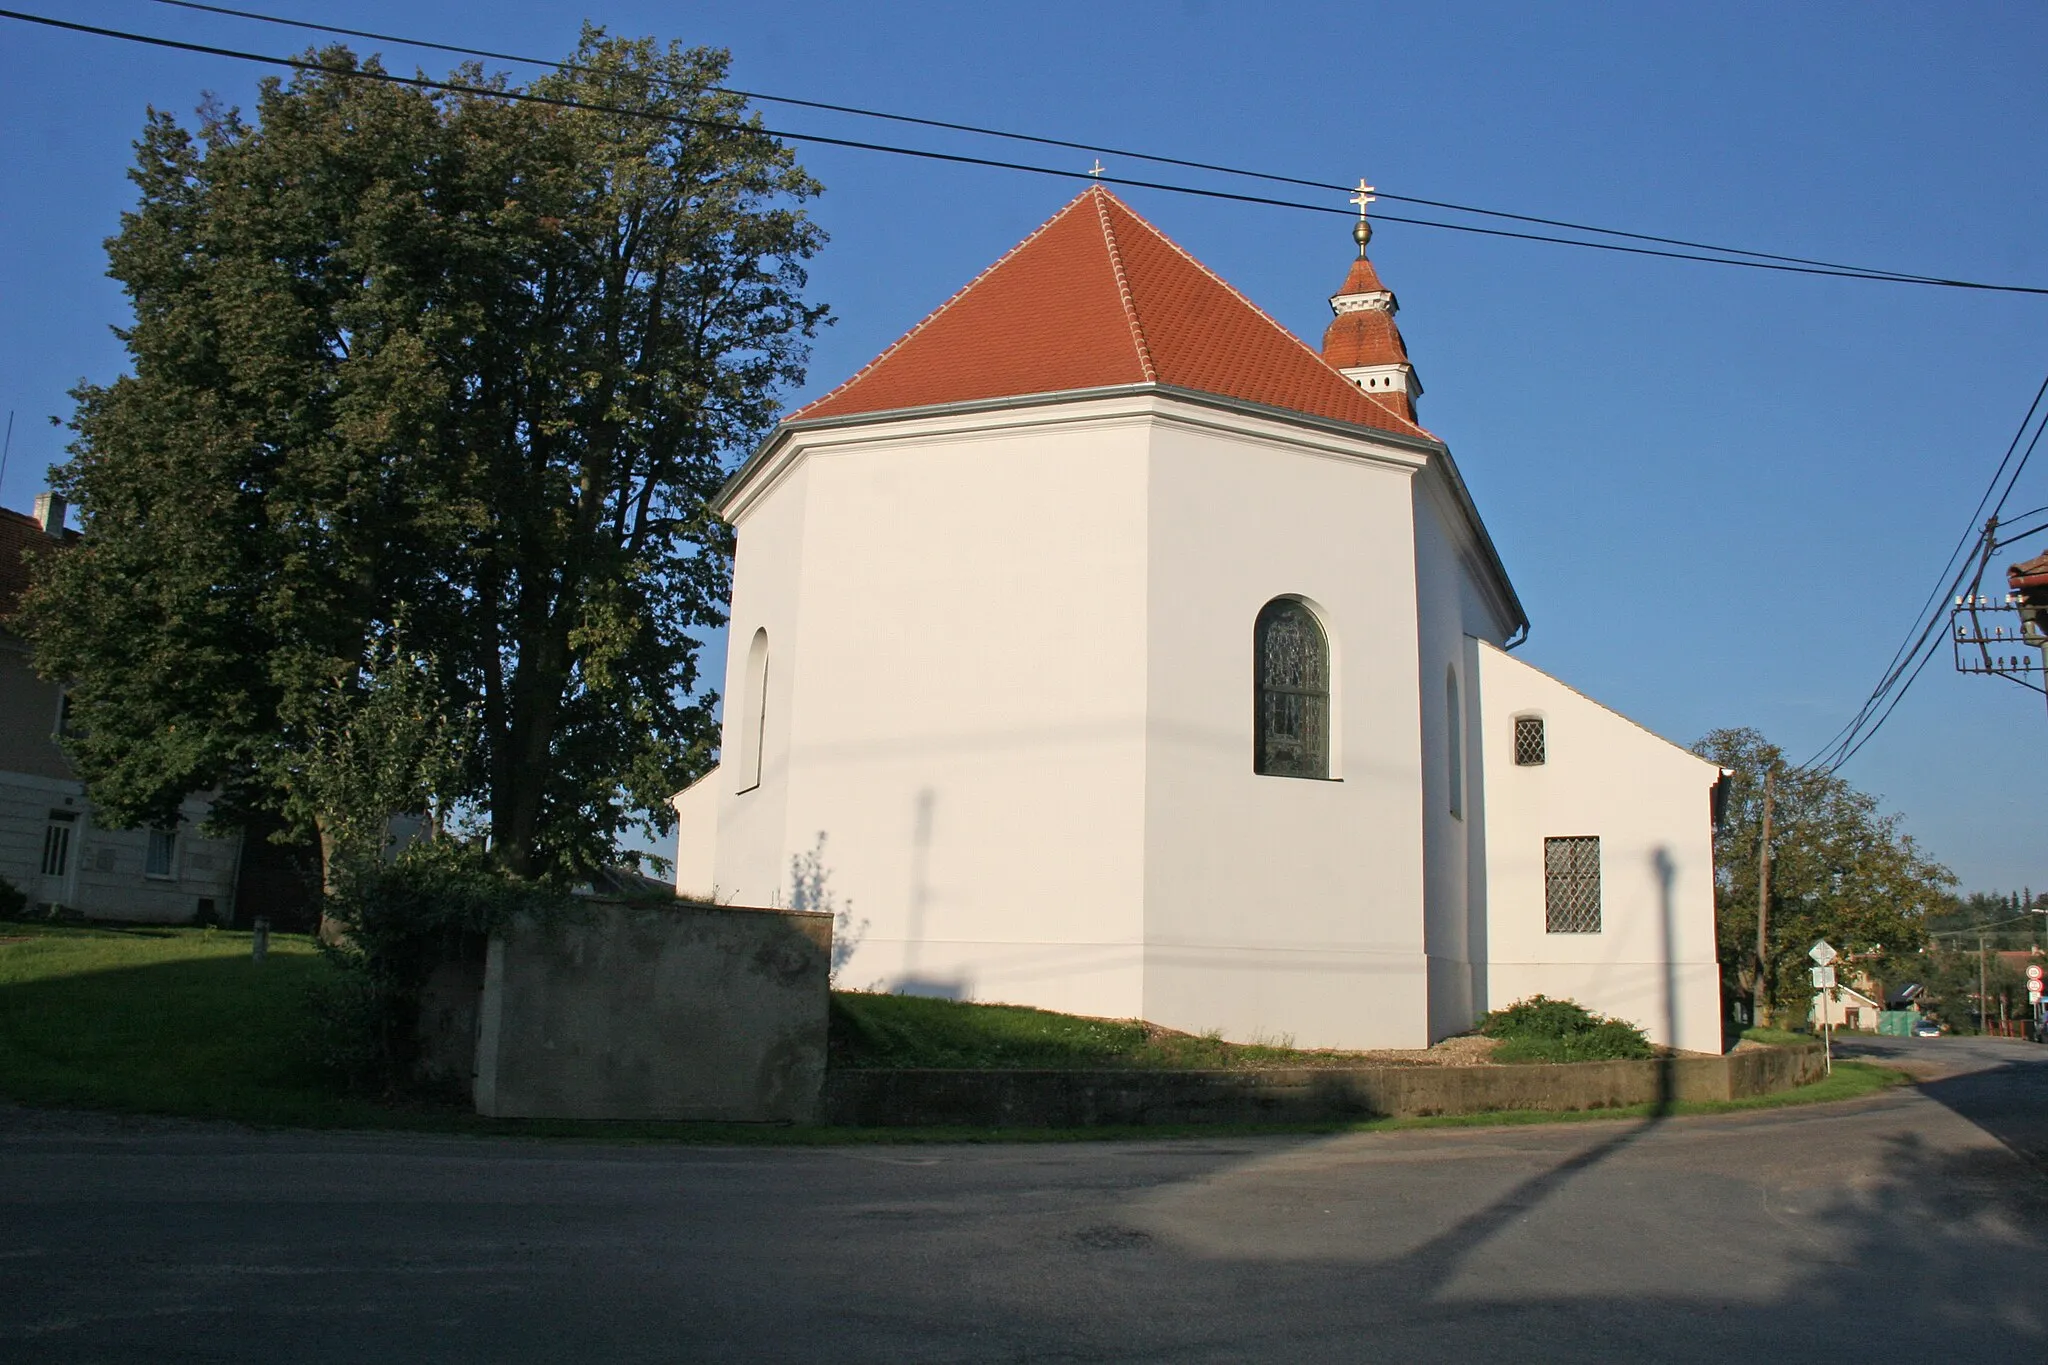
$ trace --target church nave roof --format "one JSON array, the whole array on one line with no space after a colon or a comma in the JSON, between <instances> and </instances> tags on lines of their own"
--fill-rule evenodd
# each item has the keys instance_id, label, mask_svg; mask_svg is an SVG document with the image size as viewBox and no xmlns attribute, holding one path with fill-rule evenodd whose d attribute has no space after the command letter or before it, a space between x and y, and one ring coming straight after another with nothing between
<instances>
[{"instance_id":1,"label":"church nave roof","mask_svg":"<svg viewBox=\"0 0 2048 1365\"><path fill-rule=\"evenodd\" d=\"M1323 358L1102 186L1090 187L850 379L792 415L792 420L854 416L954 403L1150 383L1188 389L1410 436L1431 438L1428 432L1339 374Z\"/></svg>"}]
</instances>

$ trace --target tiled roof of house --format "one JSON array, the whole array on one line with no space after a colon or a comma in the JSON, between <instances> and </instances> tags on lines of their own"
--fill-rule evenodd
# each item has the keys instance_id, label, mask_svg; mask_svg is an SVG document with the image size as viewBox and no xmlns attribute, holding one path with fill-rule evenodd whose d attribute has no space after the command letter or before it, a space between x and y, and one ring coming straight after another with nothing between
<instances>
[{"instance_id":1,"label":"tiled roof of house","mask_svg":"<svg viewBox=\"0 0 2048 1365\"><path fill-rule=\"evenodd\" d=\"M961 402L1146 383L1174 386L1425 439L1429 433L1354 386L1302 342L1107 190L1094 185L846 382L794 414L792 420L859 415Z\"/></svg>"},{"instance_id":2,"label":"tiled roof of house","mask_svg":"<svg viewBox=\"0 0 2048 1365\"><path fill-rule=\"evenodd\" d=\"M50 546L53 542L33 516L0 507L0 623L11 617L30 581L30 571L26 556ZM78 539L77 532L65 531L62 543L71 543Z\"/></svg>"},{"instance_id":3,"label":"tiled roof of house","mask_svg":"<svg viewBox=\"0 0 2048 1365\"><path fill-rule=\"evenodd\" d=\"M2029 560L2008 566L2008 584L2014 588L2031 587L2048 583L2048 553L2044 553Z\"/></svg>"}]
</instances>

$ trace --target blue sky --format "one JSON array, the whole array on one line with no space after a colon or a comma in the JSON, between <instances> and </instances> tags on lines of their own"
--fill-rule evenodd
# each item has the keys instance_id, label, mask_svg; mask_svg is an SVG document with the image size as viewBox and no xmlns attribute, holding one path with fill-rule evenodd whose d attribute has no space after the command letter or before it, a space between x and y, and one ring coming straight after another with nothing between
<instances>
[{"instance_id":1,"label":"blue sky","mask_svg":"<svg viewBox=\"0 0 2048 1365\"><path fill-rule=\"evenodd\" d=\"M2047 8L1986 4L1230 5L1219 3L876 6L590 0L595 5L256 1L271 13L545 56L567 55L585 15L617 31L730 47L736 86L1041 133L1389 191L1763 250L1956 277L2048 285ZM1426 389L1420 415L1454 450L1535 624L1524 657L1682 743L1717 725L1753 724L1803 759L1852 714L1899 642L2048 365L2048 299L1838 281L1637 258L1384 224L1373 246ZM247 104L260 71L242 64L6 25L0 40L0 409L18 412L0 503L25 509L60 450L69 386L116 375L124 357L107 329L123 315L99 246L133 196L125 172L146 105L188 113L205 90ZM828 192L815 209L834 240L813 271L813 291L840 319L816 347L810 393L836 383L1045 218L1077 187L1048 179L800 145ZM2048 886L2031 809L2048 720L2041 696L1951 671L1944 654L1845 775L1876 794L1970 887ZM1133 205L1305 338L1318 338L1351 249L1342 219L1126 190ZM298 50L309 37L132 0L67 0L41 9L69 19L272 52ZM769 107L773 126L968 151L965 139ZM2014 491L2013 510L2048 504L2047 454ZM1089 154L1016 148L1018 159L1083 171ZM388 64L445 72L452 58L388 47ZM1180 178L1103 152L1110 174Z\"/></svg>"}]
</instances>

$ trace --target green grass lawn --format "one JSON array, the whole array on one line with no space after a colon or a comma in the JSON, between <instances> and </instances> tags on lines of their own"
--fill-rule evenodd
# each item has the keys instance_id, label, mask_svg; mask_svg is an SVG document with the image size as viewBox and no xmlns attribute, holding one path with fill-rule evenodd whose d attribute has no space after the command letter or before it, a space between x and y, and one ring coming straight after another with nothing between
<instances>
[{"instance_id":1,"label":"green grass lawn","mask_svg":"<svg viewBox=\"0 0 2048 1365\"><path fill-rule=\"evenodd\" d=\"M1743 1041L1751 1041L1776 1046L1787 1046L1808 1044L1820 1041L1815 1034L1805 1032L1765 1026L1753 1026L1743 1030L1741 1037Z\"/></svg>"},{"instance_id":2,"label":"green grass lawn","mask_svg":"<svg viewBox=\"0 0 2048 1365\"><path fill-rule=\"evenodd\" d=\"M1220 1039L1151 1028L1140 1021L1096 1019L1019 1006L972 1004L941 999L863 992L835 992L832 999L830 1041L832 1066L850 1068L1230 1069L1260 1067L1357 1065L1347 1054L1296 1049L1283 1043L1231 1044Z\"/></svg>"},{"instance_id":3,"label":"green grass lawn","mask_svg":"<svg viewBox=\"0 0 2048 1365\"><path fill-rule=\"evenodd\" d=\"M335 1125L367 1117L376 1107L343 1095L325 1078L300 1062L294 1044L308 987L328 967L305 936L272 935L268 960L254 963L249 933L179 928L102 928L0 923L0 1094L20 1102L289 1124Z\"/></svg>"},{"instance_id":4,"label":"green grass lawn","mask_svg":"<svg viewBox=\"0 0 2048 1365\"><path fill-rule=\"evenodd\" d=\"M296 1042L307 990L329 967L305 937L273 935L267 962L251 962L249 934L200 929L76 927L0 922L0 1099L34 1105L237 1121L262 1126L388 1129L613 1141L668 1140L783 1143L1025 1141L1227 1135L1233 1132L1334 1132L1560 1122L1645 1116L1647 1108L1569 1113L1538 1111L1252 1128L1217 1125L1078 1130L929 1128L879 1129L485 1119L456 1103L388 1103L350 1094L302 1060ZM833 1064L846 1066L1203 1067L1342 1062L1341 1057L1162 1033L1135 1022L1094 1020L1029 1009L844 992L833 999ZM1680 1105L1678 1113L1706 1113L1850 1098L1899 1082L1899 1073L1861 1063L1837 1062L1832 1079L1792 1092L1730 1103Z\"/></svg>"}]
</instances>

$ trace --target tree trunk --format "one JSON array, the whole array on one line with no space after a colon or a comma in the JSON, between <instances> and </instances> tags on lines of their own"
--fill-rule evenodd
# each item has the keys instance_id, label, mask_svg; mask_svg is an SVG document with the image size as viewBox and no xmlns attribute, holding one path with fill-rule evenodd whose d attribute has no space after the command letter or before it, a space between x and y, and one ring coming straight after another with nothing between
<instances>
[{"instance_id":1,"label":"tree trunk","mask_svg":"<svg viewBox=\"0 0 2048 1365\"><path fill-rule=\"evenodd\" d=\"M336 890L336 838L329 819L323 815L316 815L315 820L321 864L321 903L318 930L319 941L336 947L346 943L346 928L330 914Z\"/></svg>"}]
</instances>

